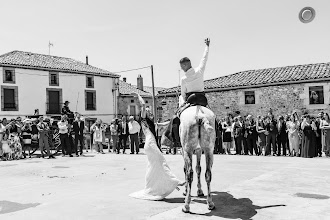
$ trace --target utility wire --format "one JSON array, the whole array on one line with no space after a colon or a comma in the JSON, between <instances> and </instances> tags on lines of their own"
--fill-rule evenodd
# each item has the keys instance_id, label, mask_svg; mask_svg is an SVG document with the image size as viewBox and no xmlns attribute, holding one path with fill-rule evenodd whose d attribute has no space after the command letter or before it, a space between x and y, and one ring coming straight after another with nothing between
<instances>
[{"instance_id":1,"label":"utility wire","mask_svg":"<svg viewBox=\"0 0 330 220\"><path fill-rule=\"evenodd\" d=\"M117 72L111 72L114 73L120 73L133 71L143 69L150 68L150 66L145 66L147 67L143 67L135 69L131 69Z\"/></svg>"}]
</instances>

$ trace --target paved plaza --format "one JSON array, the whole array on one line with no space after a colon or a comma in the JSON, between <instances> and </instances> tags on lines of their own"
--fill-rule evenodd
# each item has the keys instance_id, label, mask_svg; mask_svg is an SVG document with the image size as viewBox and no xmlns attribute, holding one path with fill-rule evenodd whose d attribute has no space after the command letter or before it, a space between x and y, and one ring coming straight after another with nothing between
<instances>
[{"instance_id":1,"label":"paved plaza","mask_svg":"<svg viewBox=\"0 0 330 220\"><path fill-rule=\"evenodd\" d=\"M196 198L196 173L194 177L192 195L191 214L182 213L181 208L184 201L182 194L184 187L179 191L175 191L163 201L151 201L139 200L129 197L130 193L143 189L145 172L147 163L146 157L143 153L139 155L121 154L87 154L83 157L58 157L52 160L35 158L16 161L0 161L0 219L45 219L49 220L86 219L213 219L330 219L330 159L324 157L311 159L301 158L215 155L214 160L212 186L212 194L217 209L211 211L207 210L205 198ZM184 179L183 168L183 160L181 155L165 155L167 162L175 174L180 178ZM206 186L204 178L205 162L203 157L202 164L202 187L206 195Z\"/></svg>"}]
</instances>

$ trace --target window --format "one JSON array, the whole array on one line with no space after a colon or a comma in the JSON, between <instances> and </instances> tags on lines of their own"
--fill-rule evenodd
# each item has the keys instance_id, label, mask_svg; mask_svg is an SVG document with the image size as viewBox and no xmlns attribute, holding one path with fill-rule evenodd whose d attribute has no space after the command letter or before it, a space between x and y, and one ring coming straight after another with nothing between
<instances>
[{"instance_id":1,"label":"window","mask_svg":"<svg viewBox=\"0 0 330 220\"><path fill-rule=\"evenodd\" d=\"M52 86L59 86L59 74L56 72L50 72L49 75L49 85Z\"/></svg>"},{"instance_id":2,"label":"window","mask_svg":"<svg viewBox=\"0 0 330 220\"><path fill-rule=\"evenodd\" d=\"M135 116L136 114L136 109L135 105L130 105L130 114L131 116Z\"/></svg>"},{"instance_id":3,"label":"window","mask_svg":"<svg viewBox=\"0 0 330 220\"><path fill-rule=\"evenodd\" d=\"M96 110L96 91L88 90L86 90L85 93L85 98L86 110Z\"/></svg>"},{"instance_id":4,"label":"window","mask_svg":"<svg viewBox=\"0 0 330 220\"><path fill-rule=\"evenodd\" d=\"M2 111L18 111L18 87L16 86L2 86L1 88L2 96L1 94L2 107Z\"/></svg>"},{"instance_id":5,"label":"window","mask_svg":"<svg viewBox=\"0 0 330 220\"><path fill-rule=\"evenodd\" d=\"M4 68L3 73L3 82L6 83L15 83L15 73L14 69L12 69Z\"/></svg>"},{"instance_id":6,"label":"window","mask_svg":"<svg viewBox=\"0 0 330 220\"><path fill-rule=\"evenodd\" d=\"M94 88L94 77L92 76L86 76L86 87L89 88Z\"/></svg>"},{"instance_id":7,"label":"window","mask_svg":"<svg viewBox=\"0 0 330 220\"><path fill-rule=\"evenodd\" d=\"M324 104L324 95L323 86L312 86L314 87L309 87L309 103L312 104Z\"/></svg>"},{"instance_id":8,"label":"window","mask_svg":"<svg viewBox=\"0 0 330 220\"><path fill-rule=\"evenodd\" d=\"M134 100L131 100L131 103L134 103Z\"/></svg>"},{"instance_id":9,"label":"window","mask_svg":"<svg viewBox=\"0 0 330 220\"><path fill-rule=\"evenodd\" d=\"M255 104L255 92L253 91L246 91L245 94L245 104Z\"/></svg>"}]
</instances>

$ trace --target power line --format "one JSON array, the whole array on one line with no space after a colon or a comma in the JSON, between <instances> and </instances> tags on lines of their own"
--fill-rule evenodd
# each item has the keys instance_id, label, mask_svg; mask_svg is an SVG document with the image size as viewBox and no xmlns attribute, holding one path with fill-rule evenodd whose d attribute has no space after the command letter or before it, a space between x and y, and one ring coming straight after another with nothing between
<instances>
[{"instance_id":1,"label":"power line","mask_svg":"<svg viewBox=\"0 0 330 220\"><path fill-rule=\"evenodd\" d=\"M145 66L147 67L144 67L133 69L126 70L117 72L111 72L114 73L120 73L133 71L143 69L150 68L150 66Z\"/></svg>"}]
</instances>

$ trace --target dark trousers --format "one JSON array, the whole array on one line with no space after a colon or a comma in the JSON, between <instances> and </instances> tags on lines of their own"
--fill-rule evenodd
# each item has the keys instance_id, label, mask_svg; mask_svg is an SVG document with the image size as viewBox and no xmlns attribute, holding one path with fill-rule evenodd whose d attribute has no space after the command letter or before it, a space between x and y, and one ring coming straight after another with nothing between
<instances>
[{"instance_id":1,"label":"dark trousers","mask_svg":"<svg viewBox=\"0 0 330 220\"><path fill-rule=\"evenodd\" d=\"M239 154L239 156L242 152L242 148L243 136L237 136L239 137L235 137L234 140L235 140L236 154Z\"/></svg>"},{"instance_id":2,"label":"dark trousers","mask_svg":"<svg viewBox=\"0 0 330 220\"><path fill-rule=\"evenodd\" d=\"M123 148L123 152L124 154L126 149L127 139L128 137L125 135L120 135L119 138L119 142L117 152L121 152L120 151L121 146Z\"/></svg>"},{"instance_id":3,"label":"dark trousers","mask_svg":"<svg viewBox=\"0 0 330 220\"><path fill-rule=\"evenodd\" d=\"M277 149L277 155L281 155L281 149L283 149L283 154L285 157L286 153L287 140L288 138L284 135L278 135L277 142L278 143L277 146L278 146Z\"/></svg>"},{"instance_id":4,"label":"dark trousers","mask_svg":"<svg viewBox=\"0 0 330 220\"><path fill-rule=\"evenodd\" d=\"M134 153L134 146L135 144L135 149L136 153L139 153L139 140L138 133L134 133L136 134L130 134L131 148L131 153Z\"/></svg>"},{"instance_id":5,"label":"dark trousers","mask_svg":"<svg viewBox=\"0 0 330 220\"><path fill-rule=\"evenodd\" d=\"M243 146L242 147L245 155L248 155L249 148L247 147L249 146L247 140L248 139L243 136L243 138L242 136Z\"/></svg>"},{"instance_id":6,"label":"dark trousers","mask_svg":"<svg viewBox=\"0 0 330 220\"><path fill-rule=\"evenodd\" d=\"M214 152L215 154L219 154L226 153L223 148L222 145L222 136L220 136L216 138Z\"/></svg>"},{"instance_id":7,"label":"dark trousers","mask_svg":"<svg viewBox=\"0 0 330 220\"><path fill-rule=\"evenodd\" d=\"M84 139L83 135L75 135L75 152L78 156L78 140L80 143L80 154L84 153L83 152L84 143Z\"/></svg>"},{"instance_id":8,"label":"dark trousers","mask_svg":"<svg viewBox=\"0 0 330 220\"><path fill-rule=\"evenodd\" d=\"M276 134L274 133L269 133L269 135L267 137L267 144L266 151L265 155L267 155L271 154L271 144L273 149L273 154L276 154Z\"/></svg>"},{"instance_id":9,"label":"dark trousers","mask_svg":"<svg viewBox=\"0 0 330 220\"><path fill-rule=\"evenodd\" d=\"M257 155L259 154L257 147L257 143L256 145L257 138L252 136L248 136L247 138L247 142L248 150L249 151L252 156L253 154L253 149L255 153L255 155Z\"/></svg>"},{"instance_id":10,"label":"dark trousers","mask_svg":"<svg viewBox=\"0 0 330 220\"><path fill-rule=\"evenodd\" d=\"M68 135L67 133L65 134L60 134L61 144L62 149L62 153L65 155L70 155L72 154L70 140Z\"/></svg>"}]
</instances>

